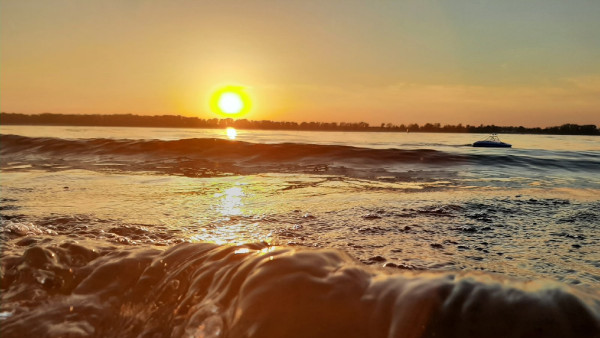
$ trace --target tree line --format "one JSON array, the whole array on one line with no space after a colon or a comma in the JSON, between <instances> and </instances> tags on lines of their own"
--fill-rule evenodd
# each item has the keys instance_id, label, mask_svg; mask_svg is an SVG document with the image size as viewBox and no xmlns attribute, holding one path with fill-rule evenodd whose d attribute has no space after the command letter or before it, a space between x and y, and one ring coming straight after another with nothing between
<instances>
[{"instance_id":1,"label":"tree line","mask_svg":"<svg viewBox=\"0 0 600 338\"><path fill-rule=\"evenodd\" d=\"M109 115L95 114L91 115L46 113L40 114L25 114L0 112L0 124L7 125L39 125L62 126L100 126L123 127L163 127L186 128L224 128L231 127L239 129L282 130L335 131L402 132L436 132L459 133L497 133L544 134L577 135L600 135L600 131L596 125L564 124L560 126L527 128L522 126L470 125L443 125L439 123L413 124L403 124L381 123L380 125L372 126L365 122L350 123L346 122L290 122L263 120L256 121L252 120L227 118L223 119L204 119L196 117L187 117L175 115L161 115L151 116L127 114L115 114Z\"/></svg>"}]
</instances>

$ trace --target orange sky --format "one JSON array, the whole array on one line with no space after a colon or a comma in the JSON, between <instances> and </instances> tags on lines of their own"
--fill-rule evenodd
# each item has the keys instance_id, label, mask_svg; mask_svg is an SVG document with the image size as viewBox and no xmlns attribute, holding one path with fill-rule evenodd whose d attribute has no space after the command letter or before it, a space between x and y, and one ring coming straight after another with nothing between
<instances>
[{"instance_id":1,"label":"orange sky","mask_svg":"<svg viewBox=\"0 0 600 338\"><path fill-rule=\"evenodd\" d=\"M244 85L252 98L253 108L246 118L256 120L391 123L447 123L546 126L565 123L600 124L600 46L597 35L600 30L600 2L580 0L484 1L254 1L58 1L4 1L0 3L0 109L5 112L178 114L208 118L217 117L208 108L209 95L221 85Z\"/></svg>"}]
</instances>

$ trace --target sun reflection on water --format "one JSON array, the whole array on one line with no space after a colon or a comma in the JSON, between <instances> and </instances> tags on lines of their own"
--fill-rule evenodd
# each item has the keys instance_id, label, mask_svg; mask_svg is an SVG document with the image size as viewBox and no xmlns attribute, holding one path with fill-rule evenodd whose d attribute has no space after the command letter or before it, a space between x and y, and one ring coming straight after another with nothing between
<instances>
[{"instance_id":1,"label":"sun reflection on water","mask_svg":"<svg viewBox=\"0 0 600 338\"><path fill-rule=\"evenodd\" d=\"M234 251L234 254L246 254L251 252L256 254L259 255L264 255L273 252L278 249L280 248L276 246L270 246L259 250L252 250L248 248L244 247L239 248Z\"/></svg>"},{"instance_id":2,"label":"sun reflection on water","mask_svg":"<svg viewBox=\"0 0 600 338\"><path fill-rule=\"evenodd\" d=\"M240 245L245 243L260 242L270 242L273 234L269 231L264 231L261 224L256 222L256 218L251 214L257 210L248 209L245 199L249 197L244 189L250 189L245 184L235 183L234 187L228 184L212 195L210 209L218 216L211 223L201 225L197 232L188 238L193 242L210 242L221 245L226 244L231 244Z\"/></svg>"},{"instance_id":3,"label":"sun reflection on water","mask_svg":"<svg viewBox=\"0 0 600 338\"><path fill-rule=\"evenodd\" d=\"M250 249L248 248L239 248L234 251L234 254L246 254L250 252Z\"/></svg>"},{"instance_id":4,"label":"sun reflection on water","mask_svg":"<svg viewBox=\"0 0 600 338\"><path fill-rule=\"evenodd\" d=\"M236 139L237 135L237 130L235 128L229 127L226 130L226 134L229 139L234 140Z\"/></svg>"},{"instance_id":5,"label":"sun reflection on water","mask_svg":"<svg viewBox=\"0 0 600 338\"><path fill-rule=\"evenodd\" d=\"M220 193L215 193L214 197L220 198L219 202L216 208L223 216L238 216L243 214L242 209L243 205L242 198L246 195L240 186L236 186L227 189Z\"/></svg>"},{"instance_id":6,"label":"sun reflection on water","mask_svg":"<svg viewBox=\"0 0 600 338\"><path fill-rule=\"evenodd\" d=\"M249 223L237 222L232 224L216 224L210 227L199 229L199 232L189 237L192 242L208 242L220 245L228 244L239 245L249 243L262 242L271 243L272 239L272 233L270 232L266 233L262 231L259 223Z\"/></svg>"}]
</instances>

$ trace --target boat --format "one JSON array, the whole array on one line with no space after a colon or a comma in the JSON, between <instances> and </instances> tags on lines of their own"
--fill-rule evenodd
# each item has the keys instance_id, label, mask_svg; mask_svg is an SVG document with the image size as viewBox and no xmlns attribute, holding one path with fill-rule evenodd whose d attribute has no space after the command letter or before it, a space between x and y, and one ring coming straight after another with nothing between
<instances>
[{"instance_id":1,"label":"boat","mask_svg":"<svg viewBox=\"0 0 600 338\"><path fill-rule=\"evenodd\" d=\"M495 147L508 148L512 147L512 145L501 141L497 135L498 134L491 134L488 138L476 142L471 146L476 147Z\"/></svg>"}]
</instances>

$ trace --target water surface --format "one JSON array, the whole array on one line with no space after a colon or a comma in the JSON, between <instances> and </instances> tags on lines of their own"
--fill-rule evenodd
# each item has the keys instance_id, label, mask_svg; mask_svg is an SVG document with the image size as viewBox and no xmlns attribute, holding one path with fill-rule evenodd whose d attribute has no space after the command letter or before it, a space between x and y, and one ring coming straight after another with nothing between
<instances>
[{"instance_id":1,"label":"water surface","mask_svg":"<svg viewBox=\"0 0 600 338\"><path fill-rule=\"evenodd\" d=\"M2 300L0 322L8 336L43 334L93 336L121 335L228 336L348 336L357 331L363 336L511 336L534 335L577 336L598 334L600 269L598 224L600 220L600 142L593 136L500 135L513 149L470 148L470 144L486 135L463 134L296 132L239 131L236 140L228 140L223 130L134 128L1 126L0 144L2 239ZM473 317L484 325L473 325Z\"/></svg>"}]
</instances>

